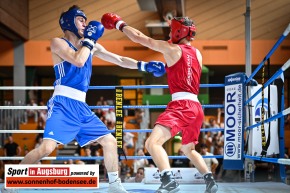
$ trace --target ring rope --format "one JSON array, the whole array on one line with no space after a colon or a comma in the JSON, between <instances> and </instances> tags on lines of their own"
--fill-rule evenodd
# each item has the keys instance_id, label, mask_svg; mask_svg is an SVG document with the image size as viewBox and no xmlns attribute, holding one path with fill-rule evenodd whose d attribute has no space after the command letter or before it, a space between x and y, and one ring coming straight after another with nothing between
<instances>
[{"instance_id":1,"label":"ring rope","mask_svg":"<svg viewBox=\"0 0 290 193\"><path fill-rule=\"evenodd\" d=\"M290 107L286 108L288 109L283 110L283 111L278 113L275 115L274 115L271 117L265 120L264 119L264 123L267 123L279 118L283 117L284 116L290 114ZM252 129L261 125L262 123L263 122L259 122L255 124L247 127L244 129L248 130Z\"/></svg>"},{"instance_id":2,"label":"ring rope","mask_svg":"<svg viewBox=\"0 0 290 193\"><path fill-rule=\"evenodd\" d=\"M261 157L253 156L245 154L244 157L250 159L260 161L268 162L273 163L277 163L285 165L290 165L290 159L280 158L273 158Z\"/></svg>"},{"instance_id":3,"label":"ring rope","mask_svg":"<svg viewBox=\"0 0 290 193\"><path fill-rule=\"evenodd\" d=\"M0 90L52 90L55 88L52 86L2 86L1 85ZM168 85L132 85L130 86L121 86L125 89L140 89L157 88L168 88ZM116 89L117 86L89 86L89 89L94 89L98 90L102 89ZM200 88L217 87L223 87L226 85L224 84L200 84Z\"/></svg>"},{"instance_id":4,"label":"ring rope","mask_svg":"<svg viewBox=\"0 0 290 193\"><path fill-rule=\"evenodd\" d=\"M0 130L0 133L44 133L44 130ZM146 132L148 133L154 131L151 129L135 129L125 130L124 128L123 132L134 132L139 133ZM218 128L201 128L200 132L217 131L224 131L224 129ZM114 130L108 130L112 133L113 133L116 131Z\"/></svg>"},{"instance_id":5,"label":"ring rope","mask_svg":"<svg viewBox=\"0 0 290 193\"><path fill-rule=\"evenodd\" d=\"M278 70L277 71L264 85L264 87L267 87L268 86L276 79L286 70L290 67L290 59L288 59L288 61ZM249 96L249 99L245 101L245 105L246 105L254 98L262 91L262 88L258 89L250 98Z\"/></svg>"},{"instance_id":6,"label":"ring rope","mask_svg":"<svg viewBox=\"0 0 290 193\"><path fill-rule=\"evenodd\" d=\"M246 84L249 83L258 72L261 68L265 61L269 59L274 52L286 37L289 33L290 31L290 23L286 28L282 35L280 37L269 52L268 53L263 60L249 77L246 81Z\"/></svg>"},{"instance_id":7,"label":"ring rope","mask_svg":"<svg viewBox=\"0 0 290 193\"><path fill-rule=\"evenodd\" d=\"M38 110L47 109L47 107L45 106L0 106L0 111L1 109L6 110L14 110L21 109L28 110L26 109ZM143 109L150 108L156 108L154 109L161 108L165 108L168 106L166 105L124 105L123 107L124 109L143 108ZM222 104L211 104L207 105L202 105L203 108L224 108L224 105ZM94 109L109 108L115 108L115 106L89 106L90 109Z\"/></svg>"},{"instance_id":8,"label":"ring rope","mask_svg":"<svg viewBox=\"0 0 290 193\"><path fill-rule=\"evenodd\" d=\"M45 157L41 159L44 160L66 160L70 159L77 160L102 160L105 158L102 156L92 156L88 157L84 156L60 156L58 157ZM126 158L131 160L138 159L152 159L152 156L126 156ZM15 156L10 157L0 157L0 160L21 160L25 157L19 156ZM168 156L170 160L171 159L189 159L185 156ZM223 155L211 155L209 156L201 156L204 158L223 158ZM125 159L125 156L120 156L121 159Z\"/></svg>"}]
</instances>

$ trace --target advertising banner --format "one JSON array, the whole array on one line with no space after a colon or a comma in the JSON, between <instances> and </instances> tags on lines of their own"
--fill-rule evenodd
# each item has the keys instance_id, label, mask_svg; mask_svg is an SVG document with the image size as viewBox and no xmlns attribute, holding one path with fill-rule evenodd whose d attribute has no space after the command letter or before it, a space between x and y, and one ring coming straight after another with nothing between
<instances>
[{"instance_id":1,"label":"advertising banner","mask_svg":"<svg viewBox=\"0 0 290 193\"><path fill-rule=\"evenodd\" d=\"M4 185L6 189L13 188L21 189L22 188L33 188L50 189L55 188L59 189L80 188L88 188L90 189L95 188L99 188L99 165L66 165L62 164L54 165L45 165L47 164L39 165L38 164L32 165L27 165L5 164L5 183Z\"/></svg>"}]
</instances>

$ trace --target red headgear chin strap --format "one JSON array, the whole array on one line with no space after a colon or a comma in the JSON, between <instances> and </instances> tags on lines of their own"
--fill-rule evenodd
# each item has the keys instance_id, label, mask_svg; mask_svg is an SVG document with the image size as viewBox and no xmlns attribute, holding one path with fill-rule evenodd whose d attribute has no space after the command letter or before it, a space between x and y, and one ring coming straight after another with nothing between
<instances>
[{"instance_id":1,"label":"red headgear chin strap","mask_svg":"<svg viewBox=\"0 0 290 193\"><path fill-rule=\"evenodd\" d=\"M187 39L188 40L189 40L194 37L196 32L196 28L194 24L188 17L184 17L178 18L174 17L171 21L171 39L172 43L179 43L180 40L186 37Z\"/></svg>"}]
</instances>

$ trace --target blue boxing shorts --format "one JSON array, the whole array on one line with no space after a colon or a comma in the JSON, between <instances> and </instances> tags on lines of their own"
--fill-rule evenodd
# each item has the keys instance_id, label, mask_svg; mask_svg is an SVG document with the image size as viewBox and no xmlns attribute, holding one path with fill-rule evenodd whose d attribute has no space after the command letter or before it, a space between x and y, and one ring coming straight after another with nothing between
<instances>
[{"instance_id":1,"label":"blue boxing shorts","mask_svg":"<svg viewBox=\"0 0 290 193\"><path fill-rule=\"evenodd\" d=\"M103 122L95 115L84 101L77 100L64 96L59 95L55 95L49 100L47 104L48 108L47 120L45 129L44 134L44 139L50 139L55 141L61 144L66 144L76 139L80 146L82 147L91 143L106 135L110 134L109 130Z\"/></svg>"}]
</instances>

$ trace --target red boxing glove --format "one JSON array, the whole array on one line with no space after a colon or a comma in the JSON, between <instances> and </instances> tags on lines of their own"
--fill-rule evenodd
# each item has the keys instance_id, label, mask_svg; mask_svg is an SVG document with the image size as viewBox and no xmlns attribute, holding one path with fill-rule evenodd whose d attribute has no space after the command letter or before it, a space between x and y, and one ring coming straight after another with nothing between
<instances>
[{"instance_id":1,"label":"red boxing glove","mask_svg":"<svg viewBox=\"0 0 290 193\"><path fill-rule=\"evenodd\" d=\"M123 22L121 17L113 13L107 13L103 15L101 19L101 22L105 28L106 29L110 30L115 28L121 31L124 29L122 28L128 25L124 22L124 20Z\"/></svg>"}]
</instances>

